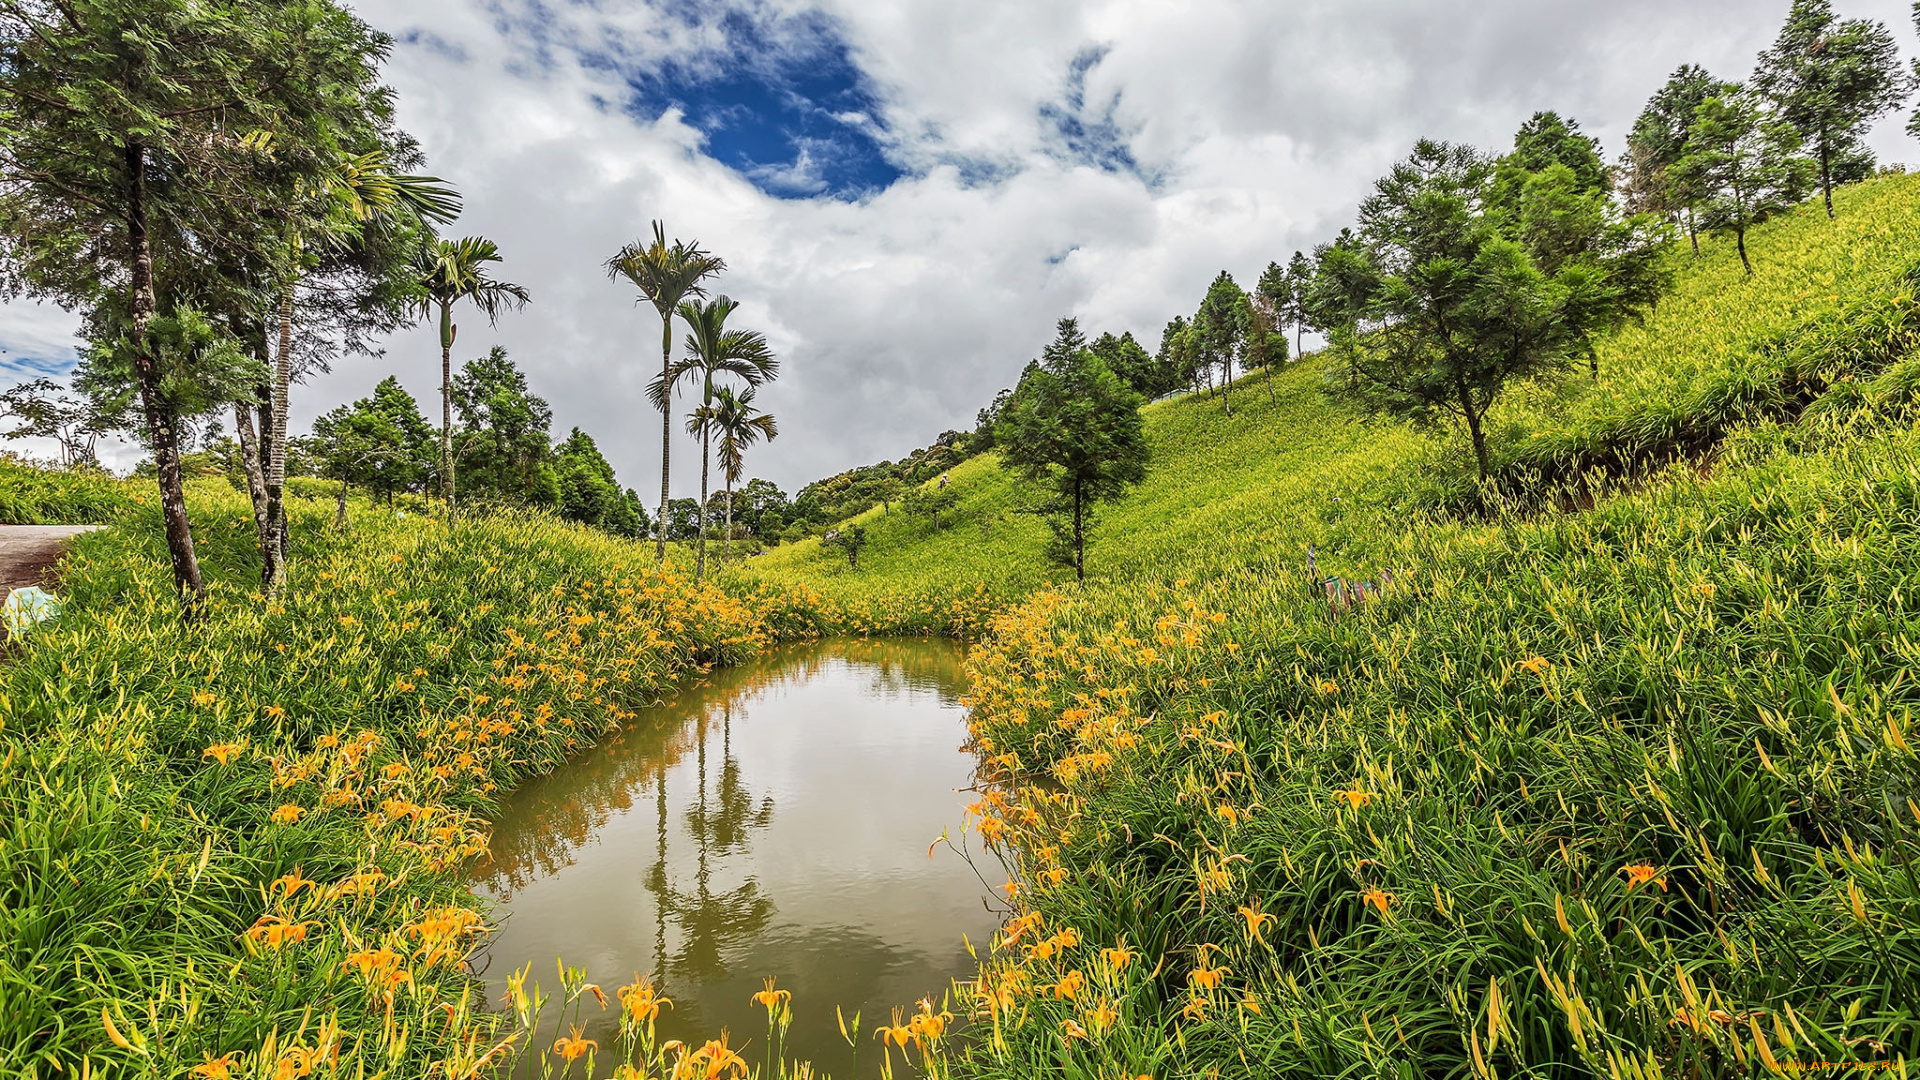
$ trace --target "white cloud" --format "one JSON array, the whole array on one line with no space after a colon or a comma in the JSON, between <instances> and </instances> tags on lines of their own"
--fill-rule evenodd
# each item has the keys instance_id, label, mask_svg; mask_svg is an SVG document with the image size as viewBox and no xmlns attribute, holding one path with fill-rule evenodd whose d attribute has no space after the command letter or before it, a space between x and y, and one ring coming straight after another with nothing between
<instances>
[{"instance_id":1,"label":"white cloud","mask_svg":"<svg viewBox=\"0 0 1920 1080\"><path fill-rule=\"evenodd\" d=\"M705 138L679 111L635 119L627 76L688 56L710 71L726 63L723 5L700 5L693 19L635 2L357 0L362 16L400 39L389 72L406 126L468 201L459 230L495 238L507 258L501 272L533 290L534 304L493 330L463 313L460 359L504 343L555 408L557 435L578 424L599 439L624 481L652 501L660 424L641 394L657 360L658 320L602 272L601 262L658 217L729 259L721 289L744 302L737 321L766 330L787 364L784 377L760 396L784 432L748 464L787 488L858 463L899 456L948 427L960 426L1045 343L1058 316L1076 314L1090 330L1131 329L1152 348L1166 319L1189 310L1222 267L1249 282L1267 263L1336 233L1372 181L1424 134L1499 148L1531 111L1550 107L1577 118L1614 153L1645 99L1680 63L1697 62L1726 77L1744 77L1788 6L1747 0L1290 0L909 3L874 0L732 0L736 9L799 37L820 32L811 10L830 15L879 98L863 115L832 105L847 127L879 133L907 178L857 201L774 198L704 152ZM349 358L296 396L297 425L396 373L436 416L437 346L424 330L394 336L383 359ZM1074 57L1101 55L1085 73L1082 124L1112 120L1145 177L1074 162L1042 110L1064 108ZM0 346L48 350L60 324L17 305L0 314ZM1912 29L1903 0L1852 0L1842 11L1890 22L1910 53ZM1888 161L1914 157L1900 117L1883 123L1873 142ZM823 183L817 155L787 166L782 180L805 192ZM687 440L675 435L678 490L698 475ZM771 42L806 56L815 41Z\"/></svg>"}]
</instances>

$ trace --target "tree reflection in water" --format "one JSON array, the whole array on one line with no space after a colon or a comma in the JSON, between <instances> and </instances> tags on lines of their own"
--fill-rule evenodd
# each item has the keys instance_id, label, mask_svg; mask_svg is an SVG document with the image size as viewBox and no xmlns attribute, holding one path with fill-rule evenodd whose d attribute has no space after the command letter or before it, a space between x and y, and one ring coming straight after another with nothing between
<instances>
[{"instance_id":1,"label":"tree reflection in water","mask_svg":"<svg viewBox=\"0 0 1920 1080\"><path fill-rule=\"evenodd\" d=\"M739 765L731 753L732 699L722 703L722 761L718 788L711 803L708 796L708 741L712 725L710 712L696 720L699 794L685 814L686 827L698 850L695 886L690 893L673 888L663 870L655 877L656 908L678 926L683 944L667 966L667 973L710 979L728 974L722 958L724 951L763 932L776 910L752 875L734 889L716 893L711 888L712 859L744 847L747 830L766 827L773 818L773 798L764 796L757 808L740 777Z\"/></svg>"},{"instance_id":2,"label":"tree reflection in water","mask_svg":"<svg viewBox=\"0 0 1920 1080\"><path fill-rule=\"evenodd\" d=\"M709 1038L725 1027L749 1032L757 1022L749 998L763 976L778 976L799 1001L791 1046L837 1059L832 1006L879 1009L939 991L971 970L960 936L984 941L995 921L981 902L984 888L957 858L929 862L926 845L945 828L959 834L972 771L959 699L965 692L962 652L945 642L861 641L786 647L740 668L715 671L551 775L531 780L504 800L486 860L475 867L474 886L502 903L509 920L492 945L488 978L496 982L527 962L550 974L557 954L603 985L617 986L646 971L677 1005L662 1021L662 1037ZM611 1033L611 1013L587 1028L604 1043Z\"/></svg>"}]
</instances>

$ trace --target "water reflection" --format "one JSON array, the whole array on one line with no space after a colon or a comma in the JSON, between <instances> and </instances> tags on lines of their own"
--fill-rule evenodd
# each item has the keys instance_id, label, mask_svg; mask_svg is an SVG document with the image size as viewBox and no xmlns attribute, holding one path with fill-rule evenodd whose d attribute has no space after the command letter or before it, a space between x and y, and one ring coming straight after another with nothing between
<instances>
[{"instance_id":1,"label":"water reflection","mask_svg":"<svg viewBox=\"0 0 1920 1080\"><path fill-rule=\"evenodd\" d=\"M958 836L972 762L962 751L964 675L960 650L942 642L876 641L793 647L710 677L556 773L530 782L507 799L475 887L501 902L508 920L486 957L491 982L530 962L549 977L557 955L609 988L651 973L677 1004L662 1020L662 1038L705 1038L728 1026L739 1043L764 1036L763 1021L748 999L768 974L796 993L790 1049L845 1077L846 1049L835 1030L834 1005L865 1010L867 1023L972 971L962 935L982 942L996 922L975 869L943 847L929 860L927 845L945 830ZM604 1041L614 1028L610 1015L597 1028Z\"/></svg>"}]
</instances>

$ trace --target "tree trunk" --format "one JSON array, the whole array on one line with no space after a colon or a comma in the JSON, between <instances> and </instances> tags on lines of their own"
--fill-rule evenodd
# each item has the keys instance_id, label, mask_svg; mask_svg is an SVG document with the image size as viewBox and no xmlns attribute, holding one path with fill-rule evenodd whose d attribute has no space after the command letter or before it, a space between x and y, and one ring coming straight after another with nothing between
<instances>
[{"instance_id":1,"label":"tree trunk","mask_svg":"<svg viewBox=\"0 0 1920 1080\"><path fill-rule=\"evenodd\" d=\"M442 384L443 420L441 435L441 496L450 514L455 498L454 466L451 445L451 351L457 332L451 321L450 304L440 304L440 330L443 378Z\"/></svg>"},{"instance_id":2,"label":"tree trunk","mask_svg":"<svg viewBox=\"0 0 1920 1080\"><path fill-rule=\"evenodd\" d=\"M1490 463L1484 433L1481 426L1479 412L1475 409L1470 392L1464 382L1456 382L1459 402L1465 417L1478 464L1480 478L1483 483L1490 480Z\"/></svg>"},{"instance_id":3,"label":"tree trunk","mask_svg":"<svg viewBox=\"0 0 1920 1080\"><path fill-rule=\"evenodd\" d=\"M1826 211L1830 221L1836 217L1832 195L1831 163L1830 159L1831 149L1829 137L1824 123L1819 134L1821 182Z\"/></svg>"},{"instance_id":4,"label":"tree trunk","mask_svg":"<svg viewBox=\"0 0 1920 1080\"><path fill-rule=\"evenodd\" d=\"M246 476L258 541L264 551L269 533L267 523L267 495L258 438L250 409L245 404L235 403L233 408L243 467Z\"/></svg>"},{"instance_id":5,"label":"tree trunk","mask_svg":"<svg viewBox=\"0 0 1920 1080\"><path fill-rule=\"evenodd\" d=\"M285 585L288 529L284 492L286 436L293 308L293 293L290 285L282 295L279 307L279 339L270 400L273 422L271 431L264 433L265 467L265 485L267 496L267 534L263 539L263 593L269 597L277 595Z\"/></svg>"},{"instance_id":6,"label":"tree trunk","mask_svg":"<svg viewBox=\"0 0 1920 1080\"><path fill-rule=\"evenodd\" d=\"M153 257L147 225L144 146L135 142L125 149L130 184L128 214L133 359L144 415L152 443L168 547L176 587L186 615L196 616L206 596L185 504L176 420L161 393L159 375L149 348L147 328L158 307L153 286Z\"/></svg>"},{"instance_id":7,"label":"tree trunk","mask_svg":"<svg viewBox=\"0 0 1920 1080\"><path fill-rule=\"evenodd\" d=\"M1747 276L1753 276L1753 267L1749 257L1745 240L1746 229L1744 225L1736 227L1737 248Z\"/></svg>"},{"instance_id":8,"label":"tree trunk","mask_svg":"<svg viewBox=\"0 0 1920 1080\"><path fill-rule=\"evenodd\" d=\"M671 386L668 390L668 401L662 405L662 453L660 509L657 529L656 564L664 562L667 528L669 515L671 428ZM671 346L671 312L663 312L662 363L662 383L669 377Z\"/></svg>"},{"instance_id":9,"label":"tree trunk","mask_svg":"<svg viewBox=\"0 0 1920 1080\"><path fill-rule=\"evenodd\" d=\"M1296 320L1296 344L1294 352L1294 358L1299 358L1302 352L1303 348L1304 320Z\"/></svg>"},{"instance_id":10,"label":"tree trunk","mask_svg":"<svg viewBox=\"0 0 1920 1080\"><path fill-rule=\"evenodd\" d=\"M1233 365L1231 355L1223 361L1223 368L1221 386L1225 416L1231 417L1231 386Z\"/></svg>"},{"instance_id":11,"label":"tree trunk","mask_svg":"<svg viewBox=\"0 0 1920 1080\"><path fill-rule=\"evenodd\" d=\"M347 482L342 479L338 488L336 510L335 529L343 534L349 530L349 522L346 505L348 490Z\"/></svg>"},{"instance_id":12,"label":"tree trunk","mask_svg":"<svg viewBox=\"0 0 1920 1080\"><path fill-rule=\"evenodd\" d=\"M1694 210L1690 205L1687 209L1687 227L1694 256L1698 257L1701 253Z\"/></svg>"},{"instance_id":13,"label":"tree trunk","mask_svg":"<svg viewBox=\"0 0 1920 1080\"><path fill-rule=\"evenodd\" d=\"M725 510L726 532L724 554L724 560L731 561L733 518L733 494L732 489L733 477L729 473L725 478L726 489L725 500Z\"/></svg>"},{"instance_id":14,"label":"tree trunk","mask_svg":"<svg viewBox=\"0 0 1920 1080\"><path fill-rule=\"evenodd\" d=\"M701 426L701 447L702 451L700 500L697 512L696 564L695 585L702 583L704 575L706 540L706 517L709 481L709 427L704 421Z\"/></svg>"}]
</instances>

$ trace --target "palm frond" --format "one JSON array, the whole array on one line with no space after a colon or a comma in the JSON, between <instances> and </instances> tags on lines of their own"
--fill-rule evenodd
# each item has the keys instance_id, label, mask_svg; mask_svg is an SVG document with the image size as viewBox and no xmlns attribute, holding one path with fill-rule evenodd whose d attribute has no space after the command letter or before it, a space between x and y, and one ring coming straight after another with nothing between
<instances>
[{"instance_id":1,"label":"palm frond","mask_svg":"<svg viewBox=\"0 0 1920 1080\"><path fill-rule=\"evenodd\" d=\"M639 290L641 300L652 303L665 320L689 297L706 297L703 280L726 270L725 260L703 250L697 242L667 241L663 222L655 220L652 240L629 242L605 264L609 277L615 280L624 278Z\"/></svg>"}]
</instances>

